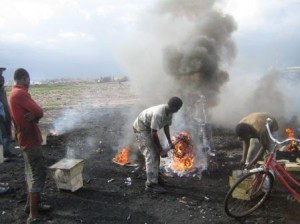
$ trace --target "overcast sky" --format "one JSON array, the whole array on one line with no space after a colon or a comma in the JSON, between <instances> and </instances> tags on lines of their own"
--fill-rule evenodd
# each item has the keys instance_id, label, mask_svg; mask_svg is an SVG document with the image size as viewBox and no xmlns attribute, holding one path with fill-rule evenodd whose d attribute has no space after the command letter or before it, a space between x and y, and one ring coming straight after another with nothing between
<instances>
[{"instance_id":1,"label":"overcast sky","mask_svg":"<svg viewBox=\"0 0 300 224\"><path fill-rule=\"evenodd\" d=\"M135 36L140 32L147 33L147 27L143 27L142 32L140 22L143 18L144 13L149 11L158 2L155 0L1 0L0 15L0 66L8 68L4 74L8 80L16 68L23 67L29 71L33 79L39 80L44 79L76 77L75 78L123 75L128 75L123 62L122 64L118 55L118 48L122 48L126 44L129 49L134 42ZM237 30L232 34L237 48L237 55L231 69L235 72L242 72L246 75L250 72L260 75L272 67L283 69L290 66L300 66L300 28L300 0L228 0L219 5L221 10L233 16L237 24Z\"/></svg>"}]
</instances>

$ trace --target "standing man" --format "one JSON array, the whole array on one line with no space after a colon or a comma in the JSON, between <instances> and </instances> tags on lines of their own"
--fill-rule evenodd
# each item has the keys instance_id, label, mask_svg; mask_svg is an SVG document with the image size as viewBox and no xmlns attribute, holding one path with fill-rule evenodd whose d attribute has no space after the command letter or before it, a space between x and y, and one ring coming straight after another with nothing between
<instances>
[{"instance_id":1,"label":"standing man","mask_svg":"<svg viewBox=\"0 0 300 224\"><path fill-rule=\"evenodd\" d=\"M38 223L38 210L50 210L50 205L39 204L40 198L40 193L44 187L46 175L46 168L41 148L42 138L41 132L38 126L38 122L43 116L43 111L39 105L32 99L28 91L30 84L30 77L28 72L24 68L20 68L15 71L14 76L15 85L12 88L9 99L10 109L13 122L15 126L18 143L23 154L25 166L25 173L27 184L28 195L25 210L29 210L30 212L29 218L27 219L27 223Z\"/></svg>"},{"instance_id":2,"label":"standing man","mask_svg":"<svg viewBox=\"0 0 300 224\"><path fill-rule=\"evenodd\" d=\"M166 155L163 151L158 135L157 131L163 128L166 137L171 148L174 148L170 138L169 126L171 125L172 121L172 115L176 112L181 108L183 103L181 99L177 97L173 97L169 99L168 104L163 104L148 108L141 112L136 119L133 124L133 130L137 138L139 149L145 158L146 170L146 174L147 178L145 190L150 192L159 193L165 193L166 191L164 187L158 182L159 174L160 156L165 157Z\"/></svg>"},{"instance_id":3,"label":"standing man","mask_svg":"<svg viewBox=\"0 0 300 224\"><path fill-rule=\"evenodd\" d=\"M237 135L243 143L243 152L241 161L241 165L245 164L247 169L249 169L256 164L258 160L262 159L266 151L270 149L271 143L266 126L266 122L267 118L271 118L272 120L271 130L272 134L276 137L278 129L278 124L275 118L271 115L267 113L261 112L252 113L240 120L239 124L237 125L235 130Z\"/></svg>"},{"instance_id":4,"label":"standing man","mask_svg":"<svg viewBox=\"0 0 300 224\"><path fill-rule=\"evenodd\" d=\"M6 92L4 86L5 80L3 76L3 71L7 70L5 69L7 68L0 67L0 105L1 109L0 126L0 142L3 146L4 158L8 158L16 156L16 155L10 152L11 130L11 118L10 114L9 109Z\"/></svg>"}]
</instances>

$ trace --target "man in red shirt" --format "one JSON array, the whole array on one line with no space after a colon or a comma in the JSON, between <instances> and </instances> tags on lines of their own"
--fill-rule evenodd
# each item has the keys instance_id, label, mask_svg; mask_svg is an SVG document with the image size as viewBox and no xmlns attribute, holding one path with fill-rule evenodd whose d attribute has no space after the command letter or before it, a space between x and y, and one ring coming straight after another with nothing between
<instances>
[{"instance_id":1,"label":"man in red shirt","mask_svg":"<svg viewBox=\"0 0 300 224\"><path fill-rule=\"evenodd\" d=\"M28 91L30 84L30 77L28 72L24 68L20 68L15 71L14 76L15 85L12 88L9 99L10 110L15 129L17 140L22 151L25 164L25 172L28 194L27 204L24 211L31 211L26 223L36 223L38 220L38 210L49 210L51 206L43 204L39 204L40 198L40 193L44 187L46 176L46 167L41 149L42 137L38 124L39 120L43 117L43 111L39 105L32 99Z\"/></svg>"}]
</instances>

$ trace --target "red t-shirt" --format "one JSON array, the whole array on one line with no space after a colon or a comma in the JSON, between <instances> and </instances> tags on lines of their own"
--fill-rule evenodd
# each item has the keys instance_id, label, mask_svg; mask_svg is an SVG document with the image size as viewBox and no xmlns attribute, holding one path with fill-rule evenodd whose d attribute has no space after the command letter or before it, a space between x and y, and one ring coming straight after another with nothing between
<instances>
[{"instance_id":1,"label":"red t-shirt","mask_svg":"<svg viewBox=\"0 0 300 224\"><path fill-rule=\"evenodd\" d=\"M17 138L20 148L24 150L31 148L35 146L41 145L42 141L42 137L41 132L38 126L38 121L39 119L43 117L43 111L39 105L33 100L28 92L28 88L22 86L14 85L10 94L9 98L9 102L10 110L13 122L16 130ZM33 114L38 120L33 121L27 121L24 116L29 112Z\"/></svg>"}]
</instances>

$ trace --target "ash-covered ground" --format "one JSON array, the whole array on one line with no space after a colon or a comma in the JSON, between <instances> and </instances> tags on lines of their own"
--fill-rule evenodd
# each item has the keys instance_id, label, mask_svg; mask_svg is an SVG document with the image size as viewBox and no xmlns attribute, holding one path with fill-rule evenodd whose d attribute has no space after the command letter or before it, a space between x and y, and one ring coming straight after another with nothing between
<instances>
[{"instance_id":1,"label":"ash-covered ground","mask_svg":"<svg viewBox=\"0 0 300 224\"><path fill-rule=\"evenodd\" d=\"M176 177L165 176L167 193L162 195L151 194L144 191L145 173L143 168L120 166L111 161L126 138L131 135L131 129L124 129L124 125L128 123L126 114L137 103L137 99L129 92L128 84L97 84L88 87L103 92L94 92L93 97L101 102L94 105L93 109L88 110L77 105L82 101L72 93L67 91L58 98L65 105L56 107L46 106L52 96L43 97L37 93L32 95L44 107L45 115L40 124L45 136L53 127L55 122L65 116L65 111L71 110L81 111L81 117L76 113L72 114L74 121L66 118L65 122L70 124L64 135L64 140L57 145L44 145L43 150L48 167L69 155L84 159L83 182L83 187L74 192L57 189L55 182L49 172L43 197L46 202L52 204L54 208L52 212L40 214L46 223L68 224L79 223L87 223L92 224L101 223L106 224L110 223L115 224L131 223L144 224L187 223L300 223L300 202L291 199L286 191L277 184L269 200L261 210L246 218L238 220L229 217L225 214L223 202L228 188L228 178L233 169L239 168L239 162L241 154L241 147L232 130L217 128L212 128L212 139L216 155L209 158L209 173L200 177ZM14 141L11 150L18 155L10 161L0 164L0 182L8 183L13 188L11 193L0 196L0 223L25 223L27 215L23 210L26 199L23 158ZM110 95L110 101L106 98Z\"/></svg>"}]
</instances>

